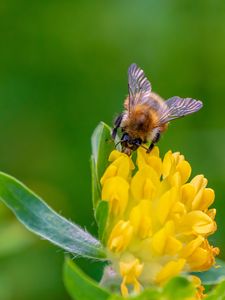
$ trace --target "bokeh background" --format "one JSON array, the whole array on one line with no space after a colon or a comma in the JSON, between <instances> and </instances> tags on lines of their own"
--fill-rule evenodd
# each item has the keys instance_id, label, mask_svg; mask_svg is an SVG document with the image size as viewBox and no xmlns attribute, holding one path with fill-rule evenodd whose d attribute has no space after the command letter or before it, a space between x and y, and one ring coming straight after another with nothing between
<instances>
[{"instance_id":1,"label":"bokeh background","mask_svg":"<svg viewBox=\"0 0 225 300\"><path fill-rule=\"evenodd\" d=\"M205 107L199 113L173 122L159 144L163 154L168 149L183 152L193 167L193 174L202 173L209 179L209 185L216 190L216 200L218 231L212 239L214 244L221 247L221 257L225 258L225 220L225 28L225 2L221 0L165 0L107 1L47 0L32 1L24 0L1 0L0 7L0 169L18 178L40 195L58 212L87 228L92 234L96 233L91 204L91 189L89 163L90 149L90 138L93 130L101 119L111 125L114 117L122 108L122 103L127 91L127 68L134 61L143 68L151 80L154 90L166 98L177 95L202 99ZM47 242L35 237L20 226L8 209L0 203L0 300L65 300L70 299L64 288L61 277L64 253ZM84 270L95 278L99 278L100 272L96 264L92 262L78 261Z\"/></svg>"}]
</instances>

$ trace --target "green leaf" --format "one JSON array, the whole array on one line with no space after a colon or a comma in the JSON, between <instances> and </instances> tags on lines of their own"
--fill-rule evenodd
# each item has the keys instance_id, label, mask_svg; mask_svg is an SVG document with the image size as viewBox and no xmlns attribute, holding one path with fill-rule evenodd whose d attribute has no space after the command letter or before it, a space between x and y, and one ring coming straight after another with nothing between
<instances>
[{"instance_id":1,"label":"green leaf","mask_svg":"<svg viewBox=\"0 0 225 300\"><path fill-rule=\"evenodd\" d=\"M124 300L124 299L128 300L132 300L135 298L132 297L131 299L130 297L126 298L123 297L118 295L111 295L109 299L107 300Z\"/></svg>"},{"instance_id":2,"label":"green leaf","mask_svg":"<svg viewBox=\"0 0 225 300\"><path fill-rule=\"evenodd\" d=\"M101 199L101 189L99 180L98 180L96 164L93 155L91 157L91 168L92 186L92 199L93 207L96 208L98 204Z\"/></svg>"},{"instance_id":3,"label":"green leaf","mask_svg":"<svg viewBox=\"0 0 225 300\"><path fill-rule=\"evenodd\" d=\"M145 289L141 294L135 297L130 298L130 299L137 300L180 300L190 299L195 296L196 291L194 287L191 282L187 279L183 277L173 277L163 288L157 287L153 287Z\"/></svg>"},{"instance_id":4,"label":"green leaf","mask_svg":"<svg viewBox=\"0 0 225 300\"><path fill-rule=\"evenodd\" d=\"M150 288L146 289L139 295L135 297L130 298L128 299L137 300L150 300L148 299L155 300L160 300L162 299L161 294L159 290L156 289L158 288Z\"/></svg>"},{"instance_id":5,"label":"green leaf","mask_svg":"<svg viewBox=\"0 0 225 300\"><path fill-rule=\"evenodd\" d=\"M111 294L106 290L99 286L99 284L93 280L81 271L70 258L66 258L64 266L64 283L72 299L79 300L106 300L110 298Z\"/></svg>"},{"instance_id":6,"label":"green leaf","mask_svg":"<svg viewBox=\"0 0 225 300\"><path fill-rule=\"evenodd\" d=\"M0 172L0 198L13 212L21 223L31 231L67 251L73 254L97 259L101 259L105 258L105 254L100 242L93 237L87 232L83 230L78 226L69 221L58 214L53 210L42 200L24 185L12 177Z\"/></svg>"},{"instance_id":7,"label":"green leaf","mask_svg":"<svg viewBox=\"0 0 225 300\"><path fill-rule=\"evenodd\" d=\"M111 293L107 290L102 287L85 274L75 265L71 259L67 258L65 262L64 271L64 282L67 289L72 298L78 300L120 300L124 299L122 296ZM163 288L157 287L152 287L146 289L138 295L128 297L125 299L136 300L185 300L194 298L196 290L192 284L189 280L183 277L175 277L170 280Z\"/></svg>"},{"instance_id":8,"label":"green leaf","mask_svg":"<svg viewBox=\"0 0 225 300\"><path fill-rule=\"evenodd\" d=\"M225 298L225 281L223 281L208 294L208 297L205 298L208 300L224 300Z\"/></svg>"},{"instance_id":9,"label":"green leaf","mask_svg":"<svg viewBox=\"0 0 225 300\"><path fill-rule=\"evenodd\" d=\"M91 141L92 145L92 155L91 159L92 175L92 183L93 201L93 205L95 209L98 203L101 198L101 192L100 180L105 170L109 163L108 162L108 158L111 151L115 149L115 144L111 137L111 129L109 126L102 122L101 121L94 131L92 137ZM116 137L116 142L118 139L118 137Z\"/></svg>"},{"instance_id":10,"label":"green leaf","mask_svg":"<svg viewBox=\"0 0 225 300\"><path fill-rule=\"evenodd\" d=\"M111 128L103 122L100 122L99 124L94 131L91 139L92 145L92 154L96 165L97 175L98 181L99 181L103 174L108 164L108 158L110 153L115 147L114 142L111 137Z\"/></svg>"},{"instance_id":11,"label":"green leaf","mask_svg":"<svg viewBox=\"0 0 225 300\"><path fill-rule=\"evenodd\" d=\"M109 210L109 203L105 201L100 201L98 204L98 205L95 212L95 216L98 226L98 235L99 239L103 242L104 245L105 235L105 231L107 227L107 223Z\"/></svg>"},{"instance_id":12,"label":"green leaf","mask_svg":"<svg viewBox=\"0 0 225 300\"><path fill-rule=\"evenodd\" d=\"M144 289L139 295L135 296L128 297L127 299L134 300L184 300L193 299L195 295L196 291L195 287L193 285L187 278L183 277L174 277L163 287L157 287L157 286Z\"/></svg>"},{"instance_id":13,"label":"green leaf","mask_svg":"<svg viewBox=\"0 0 225 300\"><path fill-rule=\"evenodd\" d=\"M211 267L208 271L202 272L197 272L191 273L194 275L198 276L201 280L203 285L215 285L225 280L225 262L219 259L216 259L216 266L218 267Z\"/></svg>"},{"instance_id":14,"label":"green leaf","mask_svg":"<svg viewBox=\"0 0 225 300\"><path fill-rule=\"evenodd\" d=\"M162 297L162 299L175 300L183 300L191 298L189 297L194 297L196 290L193 285L187 278L181 277L175 277L170 280L163 289L163 293L161 294L165 297Z\"/></svg>"},{"instance_id":15,"label":"green leaf","mask_svg":"<svg viewBox=\"0 0 225 300\"><path fill-rule=\"evenodd\" d=\"M98 226L99 238L104 244L104 235L107 223L108 215L108 203L101 201L101 191L100 180L108 165L108 158L111 151L115 149L115 144L111 137L111 128L107 125L102 122L96 127L92 136L92 153L91 160L92 182L92 198L96 221ZM118 138L116 136L116 141Z\"/></svg>"}]
</instances>

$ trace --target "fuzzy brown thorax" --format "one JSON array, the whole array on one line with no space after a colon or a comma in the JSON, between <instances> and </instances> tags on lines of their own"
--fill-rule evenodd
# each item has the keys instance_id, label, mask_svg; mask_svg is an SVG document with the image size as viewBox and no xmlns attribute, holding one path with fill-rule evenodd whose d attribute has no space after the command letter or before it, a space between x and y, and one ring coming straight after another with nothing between
<instances>
[{"instance_id":1,"label":"fuzzy brown thorax","mask_svg":"<svg viewBox=\"0 0 225 300\"><path fill-rule=\"evenodd\" d=\"M123 130L124 131L128 133L130 137L135 138L141 138L143 142L147 141L149 136L154 128L157 127L157 113L152 109L150 109L148 105L142 104L143 105L138 105L133 108L130 112L126 119L122 124Z\"/></svg>"}]
</instances>

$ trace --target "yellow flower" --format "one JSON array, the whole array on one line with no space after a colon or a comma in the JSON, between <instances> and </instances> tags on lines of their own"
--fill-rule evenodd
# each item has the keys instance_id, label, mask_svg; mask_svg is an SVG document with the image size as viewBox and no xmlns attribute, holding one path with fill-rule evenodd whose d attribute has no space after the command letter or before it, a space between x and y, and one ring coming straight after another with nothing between
<instances>
[{"instance_id":1,"label":"yellow flower","mask_svg":"<svg viewBox=\"0 0 225 300\"><path fill-rule=\"evenodd\" d=\"M215 256L219 254L219 249L211 246L206 238L215 232L216 228L215 217L216 209L209 209L215 198L214 191L207 187L207 179L202 175L195 176L192 180L188 182L191 172L191 166L180 153L168 151L162 160L159 155L159 150L156 146L151 153L147 154L145 150L138 148L136 164L133 163L132 158L116 150L112 151L109 158L110 163L101 180L102 188L102 201L108 201L110 209L107 231L107 243L108 255L115 270L121 278L121 294L126 297L130 291L137 294L143 288L150 285L162 285L170 278L181 273L196 271L205 271L215 264ZM203 295L200 280L193 276L193 281L198 289L196 299L201 299Z\"/></svg>"}]
</instances>

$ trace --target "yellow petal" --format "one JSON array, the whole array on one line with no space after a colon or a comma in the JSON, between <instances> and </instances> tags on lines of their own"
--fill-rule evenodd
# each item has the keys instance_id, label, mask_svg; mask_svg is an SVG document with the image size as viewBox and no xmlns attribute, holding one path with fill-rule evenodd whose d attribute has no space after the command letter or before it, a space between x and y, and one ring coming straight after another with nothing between
<instances>
[{"instance_id":1,"label":"yellow petal","mask_svg":"<svg viewBox=\"0 0 225 300\"><path fill-rule=\"evenodd\" d=\"M173 173L175 169L175 164L174 159L172 155L172 153L173 152L169 151L165 154L163 161L162 171L163 177L164 178L165 178L169 175Z\"/></svg>"},{"instance_id":2,"label":"yellow petal","mask_svg":"<svg viewBox=\"0 0 225 300\"><path fill-rule=\"evenodd\" d=\"M184 161L179 162L176 168L176 170L180 173L181 177L181 184L182 184L186 183L189 178L191 174L191 167L189 163L187 161L183 160Z\"/></svg>"},{"instance_id":3,"label":"yellow petal","mask_svg":"<svg viewBox=\"0 0 225 300\"><path fill-rule=\"evenodd\" d=\"M162 162L160 157L159 156L159 149L158 147L154 147L152 151L150 153L146 153L146 150L142 148L139 148L137 152L137 164L139 168L140 169L146 166L147 165L153 168L158 175L159 176L161 176L162 166Z\"/></svg>"},{"instance_id":4,"label":"yellow petal","mask_svg":"<svg viewBox=\"0 0 225 300\"><path fill-rule=\"evenodd\" d=\"M161 270L156 277L156 283L162 283L166 281L172 277L178 275L182 270L185 264L186 260L184 259L179 259L176 261L171 261L166 264Z\"/></svg>"},{"instance_id":5,"label":"yellow petal","mask_svg":"<svg viewBox=\"0 0 225 300\"><path fill-rule=\"evenodd\" d=\"M196 192L195 188L192 184L188 183L184 185L181 188L181 202L184 203L187 209L191 209L193 199L194 199Z\"/></svg>"},{"instance_id":6,"label":"yellow petal","mask_svg":"<svg viewBox=\"0 0 225 300\"><path fill-rule=\"evenodd\" d=\"M154 146L154 147L148 155L147 153L148 157L150 153L151 156L153 156L159 157L159 147L158 146Z\"/></svg>"},{"instance_id":7,"label":"yellow petal","mask_svg":"<svg viewBox=\"0 0 225 300\"><path fill-rule=\"evenodd\" d=\"M151 167L147 166L145 166L145 167L138 171L132 179L131 184L131 192L134 198L139 201L145 198L151 199L152 198L157 187L159 183L159 179L155 171ZM146 191L148 191L148 195L146 195ZM149 180L146 182L147 178Z\"/></svg>"},{"instance_id":8,"label":"yellow petal","mask_svg":"<svg viewBox=\"0 0 225 300\"><path fill-rule=\"evenodd\" d=\"M165 224L164 223L166 220L171 211L174 204L177 199L177 189L174 187L172 188L161 196L158 202L156 209L156 214L161 224Z\"/></svg>"},{"instance_id":9,"label":"yellow petal","mask_svg":"<svg viewBox=\"0 0 225 300\"><path fill-rule=\"evenodd\" d=\"M216 209L210 209L205 213L213 220L214 220L216 215Z\"/></svg>"},{"instance_id":10,"label":"yellow petal","mask_svg":"<svg viewBox=\"0 0 225 300\"><path fill-rule=\"evenodd\" d=\"M121 261L120 264L120 273L122 277L127 276L127 283L132 283L134 278L138 278L140 276L143 269L143 264L141 264L139 259L135 258L137 259L133 259L130 261Z\"/></svg>"},{"instance_id":11,"label":"yellow petal","mask_svg":"<svg viewBox=\"0 0 225 300\"><path fill-rule=\"evenodd\" d=\"M121 156L113 162L113 165L117 167L117 176L119 176L127 180L129 178L131 171L130 159L127 155L125 156Z\"/></svg>"},{"instance_id":12,"label":"yellow petal","mask_svg":"<svg viewBox=\"0 0 225 300\"><path fill-rule=\"evenodd\" d=\"M191 276L187 276L189 277L191 282L194 284L195 288L197 288L197 292L194 298L193 299L194 300L200 299L198 300L205 298L204 292L205 288L201 285L201 281L199 277L193 275L189 275ZM189 300L192 300L192 297L191 299Z\"/></svg>"},{"instance_id":13,"label":"yellow petal","mask_svg":"<svg viewBox=\"0 0 225 300\"><path fill-rule=\"evenodd\" d=\"M193 200L192 205L192 209L195 210L204 210L208 208L214 201L215 195L213 190L209 188L205 188L204 187L200 188L197 194Z\"/></svg>"},{"instance_id":14,"label":"yellow petal","mask_svg":"<svg viewBox=\"0 0 225 300\"><path fill-rule=\"evenodd\" d=\"M169 176L169 181L172 187L173 186L180 187L182 182L181 181L181 175L177 170L173 175Z\"/></svg>"},{"instance_id":15,"label":"yellow petal","mask_svg":"<svg viewBox=\"0 0 225 300\"><path fill-rule=\"evenodd\" d=\"M154 147L154 149L149 153L147 153L145 149L141 148L138 149L137 154L137 165L139 169L141 169L145 167L146 165L151 167L155 170L159 177L161 175L162 163L161 159L159 156L159 151L158 147Z\"/></svg>"},{"instance_id":16,"label":"yellow petal","mask_svg":"<svg viewBox=\"0 0 225 300\"><path fill-rule=\"evenodd\" d=\"M109 160L111 162L115 161L117 159L122 156L124 156L124 155L121 151L115 150L114 150L110 153L108 161Z\"/></svg>"},{"instance_id":17,"label":"yellow petal","mask_svg":"<svg viewBox=\"0 0 225 300\"><path fill-rule=\"evenodd\" d=\"M129 292L127 287L126 284L126 277L123 278L125 279L123 279L121 284L120 287L122 296L126 298L127 297L129 296Z\"/></svg>"},{"instance_id":18,"label":"yellow petal","mask_svg":"<svg viewBox=\"0 0 225 300\"><path fill-rule=\"evenodd\" d=\"M127 155L119 151L115 150L114 150L110 153L109 158L109 162L113 162L117 160L120 157L122 157L129 162L130 168L131 170L135 169L134 163L133 162L131 158L132 157L130 157Z\"/></svg>"},{"instance_id":19,"label":"yellow petal","mask_svg":"<svg viewBox=\"0 0 225 300\"><path fill-rule=\"evenodd\" d=\"M212 233L216 230L216 226L214 221L205 213L202 213L204 212L197 210L199 211L194 211L190 212L182 218L181 225L180 223L179 230L187 234L197 234L208 235Z\"/></svg>"},{"instance_id":20,"label":"yellow petal","mask_svg":"<svg viewBox=\"0 0 225 300\"><path fill-rule=\"evenodd\" d=\"M139 147L137 151L137 158L136 163L139 169L140 169L144 168L147 164L146 156L147 154L146 155L146 150L140 147Z\"/></svg>"},{"instance_id":21,"label":"yellow petal","mask_svg":"<svg viewBox=\"0 0 225 300\"><path fill-rule=\"evenodd\" d=\"M197 238L191 241L186 245L184 247L181 251L180 254L181 257L186 258L190 256L202 243L204 241L204 237L200 236L197 237Z\"/></svg>"},{"instance_id":22,"label":"yellow petal","mask_svg":"<svg viewBox=\"0 0 225 300\"><path fill-rule=\"evenodd\" d=\"M152 238L152 246L156 254L157 253L158 255L162 255L165 253L165 249L168 238L174 234L174 225L173 221L169 221L165 224L166 225L156 232Z\"/></svg>"},{"instance_id":23,"label":"yellow petal","mask_svg":"<svg viewBox=\"0 0 225 300\"><path fill-rule=\"evenodd\" d=\"M143 269L143 264L140 263L139 259L133 259L133 260L126 262L128 261L123 262L122 260L119 265L120 267L120 273L123 278L123 280L121 286L121 292L123 297L129 296L128 295L128 290L127 285L131 284L134 288L134 292L137 293L139 293L141 289L141 286L137 279L139 278Z\"/></svg>"},{"instance_id":24,"label":"yellow petal","mask_svg":"<svg viewBox=\"0 0 225 300\"><path fill-rule=\"evenodd\" d=\"M142 200L140 203L131 210L130 216L129 218L132 225L134 229L134 233L142 239L146 238L149 235L151 235L152 224L151 223L151 205L150 201L146 200Z\"/></svg>"},{"instance_id":25,"label":"yellow petal","mask_svg":"<svg viewBox=\"0 0 225 300\"><path fill-rule=\"evenodd\" d=\"M146 164L151 166L151 161L152 157L157 158L159 158L161 162L161 159L159 157L159 149L158 147L154 147L150 153L147 153L146 150L140 147L137 151L137 164L139 169L144 168Z\"/></svg>"},{"instance_id":26,"label":"yellow petal","mask_svg":"<svg viewBox=\"0 0 225 300\"><path fill-rule=\"evenodd\" d=\"M201 210L200 208L203 194L204 190L203 186L202 188L200 188L193 200L192 203L192 210Z\"/></svg>"},{"instance_id":27,"label":"yellow petal","mask_svg":"<svg viewBox=\"0 0 225 300\"><path fill-rule=\"evenodd\" d=\"M168 236L165 230L165 228L163 228L161 229L155 233L152 239L152 246L155 253L159 255L163 255L165 246Z\"/></svg>"},{"instance_id":28,"label":"yellow petal","mask_svg":"<svg viewBox=\"0 0 225 300\"><path fill-rule=\"evenodd\" d=\"M215 199L215 193L213 189L209 188L205 188L203 192L202 199L201 207L198 209L204 210L208 208L208 207L212 205Z\"/></svg>"},{"instance_id":29,"label":"yellow petal","mask_svg":"<svg viewBox=\"0 0 225 300\"><path fill-rule=\"evenodd\" d=\"M151 180L152 179L146 178L143 188L143 198L146 199L151 199L149 200L153 199L153 198L155 194L155 188Z\"/></svg>"},{"instance_id":30,"label":"yellow petal","mask_svg":"<svg viewBox=\"0 0 225 300\"><path fill-rule=\"evenodd\" d=\"M107 201L109 201L110 205L110 212L114 215L122 215L124 212L127 206L128 200L129 185L126 180L118 176L110 178L104 183L102 190L102 200Z\"/></svg>"},{"instance_id":31,"label":"yellow petal","mask_svg":"<svg viewBox=\"0 0 225 300\"><path fill-rule=\"evenodd\" d=\"M178 201L177 201L174 206L172 210L172 213L175 214L184 215L186 213L186 209L184 204Z\"/></svg>"},{"instance_id":32,"label":"yellow petal","mask_svg":"<svg viewBox=\"0 0 225 300\"><path fill-rule=\"evenodd\" d=\"M114 227L112 231L108 240L108 247L111 251L116 253L119 252L124 251L128 246L129 245L132 238L133 232L133 228L129 221L120 220Z\"/></svg>"},{"instance_id":33,"label":"yellow petal","mask_svg":"<svg viewBox=\"0 0 225 300\"><path fill-rule=\"evenodd\" d=\"M148 165L153 168L159 177L161 176L162 170L162 162L160 158L155 156L150 156L147 161Z\"/></svg>"},{"instance_id":34,"label":"yellow petal","mask_svg":"<svg viewBox=\"0 0 225 300\"><path fill-rule=\"evenodd\" d=\"M176 165L183 160L184 160L184 156L179 154L181 153L179 152L176 152L172 153L172 155L174 159L174 161Z\"/></svg>"},{"instance_id":35,"label":"yellow petal","mask_svg":"<svg viewBox=\"0 0 225 300\"><path fill-rule=\"evenodd\" d=\"M100 181L101 185L105 185L103 184L107 181L106 180L112 177L116 176L117 172L117 167L113 165L110 165L106 170L102 177Z\"/></svg>"},{"instance_id":36,"label":"yellow petal","mask_svg":"<svg viewBox=\"0 0 225 300\"><path fill-rule=\"evenodd\" d=\"M190 257L188 257L188 263L190 266L191 270L196 271L203 271L208 269L214 264L215 260L213 255L208 251L207 250L200 247L196 249Z\"/></svg>"},{"instance_id":37,"label":"yellow petal","mask_svg":"<svg viewBox=\"0 0 225 300\"><path fill-rule=\"evenodd\" d=\"M201 188L205 188L208 182L206 178L205 179L203 175L198 175L196 176L192 179L190 183L195 187L197 193L200 189Z\"/></svg>"},{"instance_id":38,"label":"yellow petal","mask_svg":"<svg viewBox=\"0 0 225 300\"><path fill-rule=\"evenodd\" d=\"M120 152L116 150L113 151L112 151L109 157L109 161L111 161L112 162L106 170L102 177L100 181L101 184L104 185L105 181L110 178L114 176L118 176L123 178L128 181L131 175L131 171L135 168L133 163L130 157L125 154Z\"/></svg>"},{"instance_id":39,"label":"yellow petal","mask_svg":"<svg viewBox=\"0 0 225 300\"><path fill-rule=\"evenodd\" d=\"M180 241L176 238L172 236L169 236L166 243L164 251L165 256L166 255L175 255L181 250L182 246L182 242Z\"/></svg>"}]
</instances>

